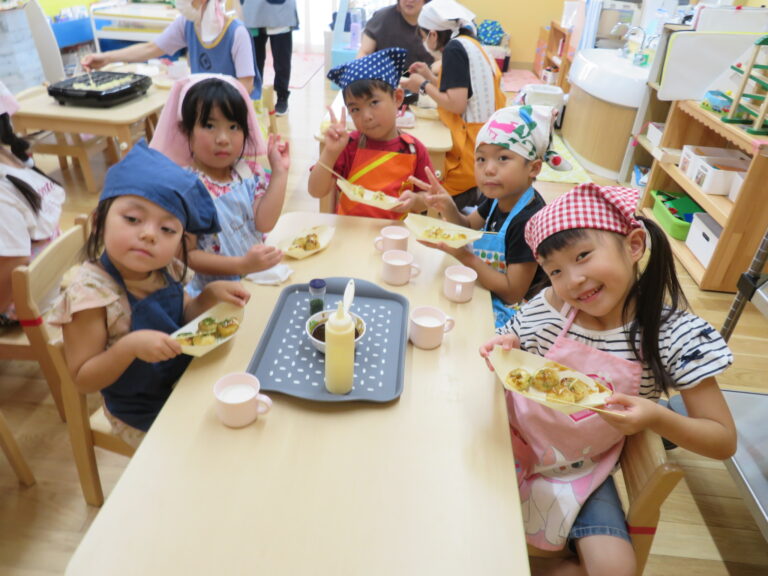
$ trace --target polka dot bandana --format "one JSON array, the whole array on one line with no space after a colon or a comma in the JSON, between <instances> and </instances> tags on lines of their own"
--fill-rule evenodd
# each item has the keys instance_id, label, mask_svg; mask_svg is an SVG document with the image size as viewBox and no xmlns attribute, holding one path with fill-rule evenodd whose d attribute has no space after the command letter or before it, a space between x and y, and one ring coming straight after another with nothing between
<instances>
[{"instance_id":1,"label":"polka dot bandana","mask_svg":"<svg viewBox=\"0 0 768 576\"><path fill-rule=\"evenodd\" d=\"M350 84L359 80L381 80L396 89L399 85L400 79L405 70L405 62L407 50L400 48L388 48L373 53L364 57L353 60L346 64L335 67L328 72L327 78L334 82L343 90Z\"/></svg>"},{"instance_id":2,"label":"polka dot bandana","mask_svg":"<svg viewBox=\"0 0 768 576\"><path fill-rule=\"evenodd\" d=\"M583 228L610 231L625 235L635 228L642 228L642 223L636 219L635 212L639 198L639 190L628 188L607 186L603 187L590 183L577 186L567 193L561 196L535 214L528 222L525 229L525 241L537 257L537 247L547 238L559 232L566 230Z\"/></svg>"}]
</instances>

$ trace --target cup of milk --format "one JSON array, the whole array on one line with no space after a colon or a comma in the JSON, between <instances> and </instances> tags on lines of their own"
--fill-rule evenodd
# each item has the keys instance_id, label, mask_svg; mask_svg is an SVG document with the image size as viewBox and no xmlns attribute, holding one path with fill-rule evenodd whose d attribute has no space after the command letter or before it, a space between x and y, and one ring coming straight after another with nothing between
<instances>
[{"instance_id":1,"label":"cup of milk","mask_svg":"<svg viewBox=\"0 0 768 576\"><path fill-rule=\"evenodd\" d=\"M215 383L213 388L216 401L216 414L225 425L235 428L243 427L253 422L260 416L269 412L272 406L272 401L268 396L259 393L260 389L260 382L255 376L249 373L233 373L224 376Z\"/></svg>"},{"instance_id":2,"label":"cup of milk","mask_svg":"<svg viewBox=\"0 0 768 576\"><path fill-rule=\"evenodd\" d=\"M460 265L456 265L446 268L444 275L443 293L450 301L461 303L470 301L472 297L476 279L477 279L477 272L471 268Z\"/></svg>"},{"instance_id":3,"label":"cup of milk","mask_svg":"<svg viewBox=\"0 0 768 576\"><path fill-rule=\"evenodd\" d=\"M454 319L447 315L441 310L435 307L429 306L422 306L414 309L411 314L409 325L410 339L416 347L424 349L433 349L439 347L442 343L444 334L452 330L455 324Z\"/></svg>"},{"instance_id":4,"label":"cup of milk","mask_svg":"<svg viewBox=\"0 0 768 576\"><path fill-rule=\"evenodd\" d=\"M411 278L417 276L420 272L420 267L414 261L414 256L409 252L402 250L388 250L383 253L382 258L382 268L381 275L383 280L387 283L393 285L404 285L409 283Z\"/></svg>"}]
</instances>

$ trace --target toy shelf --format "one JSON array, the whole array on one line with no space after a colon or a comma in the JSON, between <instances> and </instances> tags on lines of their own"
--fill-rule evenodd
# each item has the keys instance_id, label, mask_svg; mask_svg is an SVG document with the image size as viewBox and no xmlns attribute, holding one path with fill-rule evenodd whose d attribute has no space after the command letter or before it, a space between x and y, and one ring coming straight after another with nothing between
<instances>
[{"instance_id":1,"label":"toy shelf","mask_svg":"<svg viewBox=\"0 0 768 576\"><path fill-rule=\"evenodd\" d=\"M746 133L743 129L722 122L716 114L704 109L696 101L675 101L669 113L660 148L665 149L680 149L685 145L692 145L737 148L751 156L752 160L739 195L734 203L725 196L707 194L673 163L654 160L646 189L686 193L723 227L709 266L703 266L683 242L669 238L675 255L697 283L701 289L725 292L736 292L739 277L749 266L751 258L761 241L763 232L768 226L768 206L765 185L768 180L768 142ZM642 213L652 218L653 197L646 193L641 202Z\"/></svg>"}]
</instances>

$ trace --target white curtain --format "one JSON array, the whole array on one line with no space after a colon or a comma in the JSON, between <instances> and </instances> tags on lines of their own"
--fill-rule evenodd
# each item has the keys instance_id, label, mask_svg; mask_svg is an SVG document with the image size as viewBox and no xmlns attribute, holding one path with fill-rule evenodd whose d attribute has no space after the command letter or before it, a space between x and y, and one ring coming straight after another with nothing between
<instances>
[{"instance_id":1,"label":"white curtain","mask_svg":"<svg viewBox=\"0 0 768 576\"><path fill-rule=\"evenodd\" d=\"M593 48L595 45L597 31L603 2L600 0L587 0L586 6L584 27L579 44L579 49Z\"/></svg>"}]
</instances>

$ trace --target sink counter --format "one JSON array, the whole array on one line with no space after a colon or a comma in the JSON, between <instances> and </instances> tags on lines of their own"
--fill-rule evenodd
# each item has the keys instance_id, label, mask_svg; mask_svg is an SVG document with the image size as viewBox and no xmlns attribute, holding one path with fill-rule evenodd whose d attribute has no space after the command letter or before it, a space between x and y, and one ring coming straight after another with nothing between
<instances>
[{"instance_id":1,"label":"sink counter","mask_svg":"<svg viewBox=\"0 0 768 576\"><path fill-rule=\"evenodd\" d=\"M569 81L592 96L609 103L632 108L636 108L640 105L649 74L649 66L640 67L635 65L629 60L621 55L620 49L586 49L577 52L570 70Z\"/></svg>"}]
</instances>

